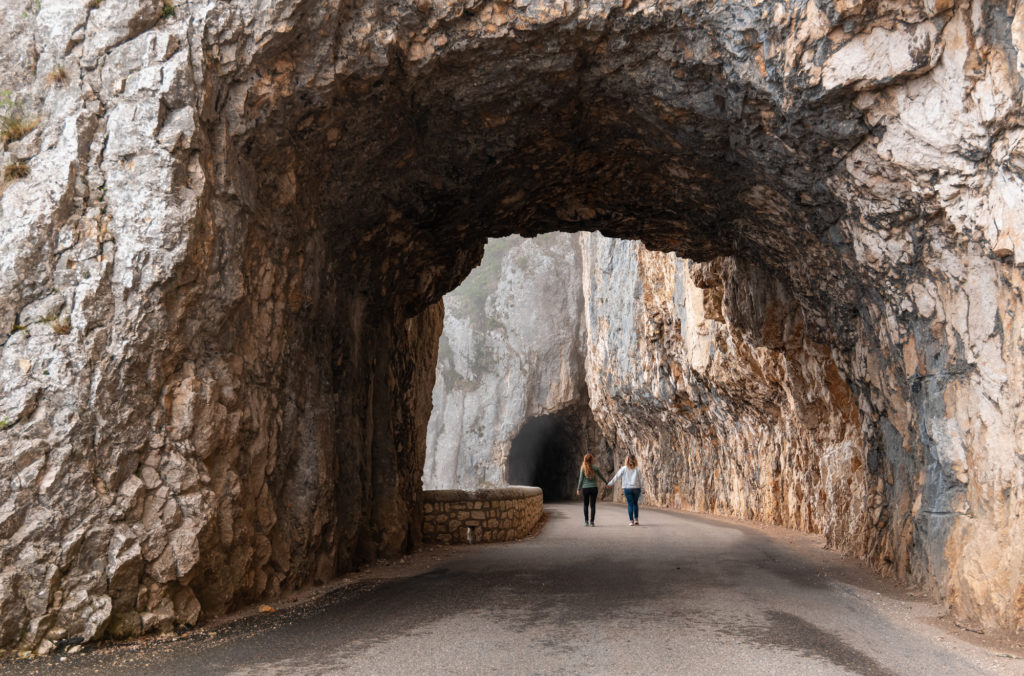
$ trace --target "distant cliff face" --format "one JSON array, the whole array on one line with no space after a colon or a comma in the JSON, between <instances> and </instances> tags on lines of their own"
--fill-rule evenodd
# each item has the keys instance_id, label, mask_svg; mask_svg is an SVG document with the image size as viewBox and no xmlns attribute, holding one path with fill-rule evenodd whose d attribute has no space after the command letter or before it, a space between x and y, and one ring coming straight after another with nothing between
<instances>
[{"instance_id":1,"label":"distant cliff face","mask_svg":"<svg viewBox=\"0 0 1024 676\"><path fill-rule=\"evenodd\" d=\"M639 244L583 234L587 330L587 386L596 421L613 440L619 458L629 451L638 454L653 504L731 515L825 534L833 546L865 556L868 537L891 536L890 509L874 509L884 492L872 483L861 452L865 445L857 404L830 350L809 338L802 311L785 286L757 266L738 266L731 257L699 264L668 254L647 251ZM897 544L903 573L908 568L909 540Z\"/></svg>"},{"instance_id":2,"label":"distant cliff face","mask_svg":"<svg viewBox=\"0 0 1024 676\"><path fill-rule=\"evenodd\" d=\"M610 361L596 352L592 409L624 450L632 442L659 471L659 500L769 518L830 533L884 570L923 581L971 626L1024 632L1024 297L1023 9L1019 3L718 0L405 0L217 2L45 0L3 4L0 48L0 645L47 651L60 641L172 628L417 546L422 476L441 316L438 301L477 265L488 237L593 230L698 262L667 306L670 266L665 262L635 267L651 295L629 313L606 315ZM654 445L682 455L654 459Z\"/></svg>"},{"instance_id":3,"label":"distant cliff face","mask_svg":"<svg viewBox=\"0 0 1024 676\"><path fill-rule=\"evenodd\" d=\"M583 301L579 247L576 236L556 232L529 240L516 237L491 242L481 263L458 288L445 296L445 316L433 396L433 411L427 430L427 450L423 476L424 488L472 488L507 484L510 446L528 420L574 407L583 397Z\"/></svg>"}]
</instances>

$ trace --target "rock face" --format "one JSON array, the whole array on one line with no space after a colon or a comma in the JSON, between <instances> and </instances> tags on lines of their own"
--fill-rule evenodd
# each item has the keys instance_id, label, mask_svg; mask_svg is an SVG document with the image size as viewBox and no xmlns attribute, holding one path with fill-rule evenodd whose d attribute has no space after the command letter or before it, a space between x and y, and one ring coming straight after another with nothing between
<instances>
[{"instance_id":1,"label":"rock face","mask_svg":"<svg viewBox=\"0 0 1024 676\"><path fill-rule=\"evenodd\" d=\"M785 287L757 266L740 267L732 257L699 264L669 254L646 251L641 244L585 234L584 254L588 328L586 381L595 419L614 442L617 465L628 451L636 454L644 470L648 495L654 504L737 516L825 534L832 546L869 557L885 532L892 511L883 506L884 489L873 484L861 450L865 447L858 407L829 349L808 338L804 313ZM909 547L893 547L904 558L894 562L903 574L910 570ZM903 482L893 490L907 491Z\"/></svg>"},{"instance_id":2,"label":"rock face","mask_svg":"<svg viewBox=\"0 0 1024 676\"><path fill-rule=\"evenodd\" d=\"M647 251L640 243L579 234L582 261L553 267L532 248L513 244L500 252L489 247L482 264L460 288L446 296L446 318L435 384L431 432L443 421L454 420L460 433L441 447L429 431L425 479L433 472L466 487L492 482L533 483L561 476L557 497L572 495L577 463L585 448L596 452L599 468L620 466L626 453L635 452L644 464L650 501L665 506L728 514L825 534L832 546L866 557L891 516L878 486L868 486L869 473L859 449L865 447L857 406L829 351L806 338L804 314L784 286L757 267L741 269L731 257L697 264L666 253ZM558 336L531 330L529 318L499 311L512 288L521 307L558 309L554 316L544 314L543 326L565 325L583 334L586 368L560 369L564 361L542 353ZM506 397L514 401L560 372L574 377L557 406L585 410L586 424L545 422L523 406L501 406ZM532 437L549 438L557 427L565 439L547 446L514 480L516 442L536 429ZM530 269L530 283L523 283L516 265L512 283L483 288L479 277L502 256ZM490 325L487 360L480 360L471 336L483 336ZM551 296L575 297L578 288L586 303L558 305ZM521 324L521 344L510 345L504 333ZM909 548L901 548L900 572L910 571ZM474 303L481 314L472 321L471 297L482 292L490 295ZM461 365L466 376L460 380L453 364ZM500 388L511 378L516 383L506 392Z\"/></svg>"},{"instance_id":3,"label":"rock face","mask_svg":"<svg viewBox=\"0 0 1024 676\"><path fill-rule=\"evenodd\" d=\"M691 433L670 422L665 445L687 455L651 462L662 497L831 532L880 568L928 584L960 620L985 629L1024 631L1023 319L1024 171L1021 118L1024 10L1018 3L664 0L408 0L213 2L45 0L4 4L0 44L1 114L0 348L0 645L46 650L59 640L133 633L185 623L416 545L422 505L420 480L441 315L437 302L477 263L487 236L593 229L704 263L690 270L709 340L672 327L638 351L683 366L680 346L706 344L707 357L671 377ZM667 374L622 363L602 386L600 410L633 407L639 381L667 388ZM724 373L741 357L756 376L750 383ZM604 425L651 444L631 421ZM652 308L667 298L667 285L651 276Z\"/></svg>"},{"instance_id":4,"label":"rock face","mask_svg":"<svg viewBox=\"0 0 1024 676\"><path fill-rule=\"evenodd\" d=\"M426 489L459 488L468 489L509 485L508 464L512 443L528 420L575 407L584 397L583 298L579 246L574 236L554 232L531 240L515 237L493 241L488 247L480 266L472 271L461 286L444 297L445 315L433 395L433 411L428 427L423 484Z\"/></svg>"}]
</instances>

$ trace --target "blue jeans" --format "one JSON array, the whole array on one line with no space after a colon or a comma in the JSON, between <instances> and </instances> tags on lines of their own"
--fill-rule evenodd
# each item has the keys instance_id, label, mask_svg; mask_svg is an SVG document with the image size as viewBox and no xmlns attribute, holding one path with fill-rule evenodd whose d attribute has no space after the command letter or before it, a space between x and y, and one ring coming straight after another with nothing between
<instances>
[{"instance_id":1,"label":"blue jeans","mask_svg":"<svg viewBox=\"0 0 1024 676\"><path fill-rule=\"evenodd\" d=\"M627 510L630 521L638 520L638 503L641 490L638 488L628 488L623 489L627 504Z\"/></svg>"}]
</instances>

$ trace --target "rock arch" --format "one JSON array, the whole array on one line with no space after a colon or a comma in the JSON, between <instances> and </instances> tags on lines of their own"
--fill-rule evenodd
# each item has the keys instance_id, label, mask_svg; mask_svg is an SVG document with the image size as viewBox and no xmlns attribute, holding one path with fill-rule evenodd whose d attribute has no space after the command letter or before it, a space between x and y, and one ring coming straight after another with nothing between
<instances>
[{"instance_id":1,"label":"rock arch","mask_svg":"<svg viewBox=\"0 0 1024 676\"><path fill-rule=\"evenodd\" d=\"M71 83L55 90L23 74L22 88L52 112L30 136L7 145L5 158L26 157L32 174L3 191L5 253L0 271L3 386L2 476L15 478L0 496L0 644L35 647L65 638L131 634L215 613L414 546L419 537L422 453L441 309L436 303L479 259L486 236L595 229L696 260L692 276L702 307L735 327L717 348L737 357L765 348L794 396L782 409L839 421L835 438L851 446L849 473L866 491L844 505L804 490L822 481L793 482L794 525L820 531L822 504L841 527L829 537L886 570L925 583L950 603L958 617L985 627L1020 631L1019 509L1021 504L1018 216L1021 212L1020 9L973 12L966 2L857 3L647 2L328 2L279 0L257 8L195 2L162 19L158 2L84 9L64 21L38 14L40 61L67 57ZM695 462L692 471L711 469L683 492L688 504L728 511L731 498L697 498L719 490L714 463ZM725 456L747 453L729 417L709 420ZM814 475L804 453L779 453L772 472ZM804 402L796 363L821 374L823 386ZM743 381L716 386L742 409ZM744 415L773 417L763 392ZM650 340L675 329L651 316ZM749 517L777 519L770 509L750 508ZM46 331L64 313L70 329Z\"/></svg>"}]
</instances>

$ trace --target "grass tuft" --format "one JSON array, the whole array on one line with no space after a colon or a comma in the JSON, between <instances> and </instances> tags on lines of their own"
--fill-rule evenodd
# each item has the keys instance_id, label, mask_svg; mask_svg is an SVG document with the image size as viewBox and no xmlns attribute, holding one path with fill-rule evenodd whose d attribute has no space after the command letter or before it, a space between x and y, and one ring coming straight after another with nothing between
<instances>
[{"instance_id":1,"label":"grass tuft","mask_svg":"<svg viewBox=\"0 0 1024 676\"><path fill-rule=\"evenodd\" d=\"M63 65L58 64L47 74L47 80L50 84L62 87L68 83L69 79L67 71Z\"/></svg>"},{"instance_id":2,"label":"grass tuft","mask_svg":"<svg viewBox=\"0 0 1024 676\"><path fill-rule=\"evenodd\" d=\"M0 94L0 144L17 140L24 137L38 126L39 120L30 118L25 112L22 103L16 99L10 90L2 90Z\"/></svg>"},{"instance_id":3,"label":"grass tuft","mask_svg":"<svg viewBox=\"0 0 1024 676\"><path fill-rule=\"evenodd\" d=\"M30 171L29 165L27 163L20 161L9 163L3 170L2 177L4 183L25 178L29 175Z\"/></svg>"},{"instance_id":4,"label":"grass tuft","mask_svg":"<svg viewBox=\"0 0 1024 676\"><path fill-rule=\"evenodd\" d=\"M20 113L15 113L11 114L0 114L0 141L5 143L18 140L27 135L38 126L38 119L30 119Z\"/></svg>"},{"instance_id":5,"label":"grass tuft","mask_svg":"<svg viewBox=\"0 0 1024 676\"><path fill-rule=\"evenodd\" d=\"M71 323L69 318L65 317L51 320L50 325L56 335L68 335L71 331Z\"/></svg>"}]
</instances>

